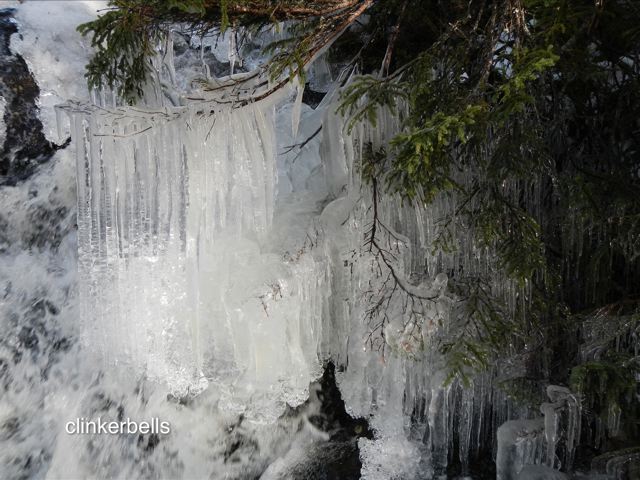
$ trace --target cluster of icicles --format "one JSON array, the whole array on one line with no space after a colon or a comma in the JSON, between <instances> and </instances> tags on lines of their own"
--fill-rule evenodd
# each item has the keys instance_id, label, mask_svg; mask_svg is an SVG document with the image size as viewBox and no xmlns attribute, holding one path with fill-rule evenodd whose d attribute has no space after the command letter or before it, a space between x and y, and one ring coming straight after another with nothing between
<instances>
[{"instance_id":1,"label":"cluster of icicles","mask_svg":"<svg viewBox=\"0 0 640 480\"><path fill-rule=\"evenodd\" d=\"M301 239L297 255L284 255L270 241L277 201L277 107L293 98L294 138L302 99L302 87L294 84L264 98L260 94L271 85L254 72L215 81L216 88L197 91L171 105L128 107L98 95L93 105L68 104L60 108L68 114L77 155L79 269L84 345L102 360L106 370L144 377L166 385L176 396L195 395L207 387L221 390L229 408L257 421L271 421L281 415L286 404L296 406L307 398L309 383L318 377L327 358L339 365L338 382L350 414L368 418L377 435L375 440L360 439L363 478L406 478L444 475L455 451L464 476L488 438L493 439L499 478L512 479L528 464L570 465L580 431L580 404L570 391L550 389L550 403L543 406L544 417L516 405L495 387L493 375L478 376L468 388L455 382L444 387L443 365L431 345L460 322L456 298L447 290L447 273L461 271L493 278L491 288L510 303L513 312L526 293L499 274L496 259L488 249L478 246L466 230L454 231L460 248L450 252L431 250L442 217L456 208L455 199L444 196L428 207L404 204L392 195L381 195L377 208L389 247L395 252L391 266L383 264L365 244L365 232L371 223L371 190L360 181L358 167L365 148L383 148L401 130L400 115L381 110L376 126L363 122L348 131L345 119L336 112L340 93L334 85L319 107L322 129L316 151L322 162L326 194L323 211L313 222L312 242ZM430 300L418 317L408 315L402 296L389 296L384 323L377 330L369 314L372 297L387 294L390 267L405 289ZM168 54L157 68L158 76L176 77ZM565 433L562 462L555 455L561 429ZM152 87L158 99L161 81Z\"/></svg>"}]
</instances>

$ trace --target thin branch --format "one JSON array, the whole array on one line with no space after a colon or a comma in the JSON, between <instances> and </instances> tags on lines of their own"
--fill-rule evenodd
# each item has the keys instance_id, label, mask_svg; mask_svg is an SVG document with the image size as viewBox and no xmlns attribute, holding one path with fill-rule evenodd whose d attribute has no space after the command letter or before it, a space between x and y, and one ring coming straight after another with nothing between
<instances>
[{"instance_id":1,"label":"thin branch","mask_svg":"<svg viewBox=\"0 0 640 480\"><path fill-rule=\"evenodd\" d=\"M390 34L388 43L386 51L381 69L381 76L384 77L388 75L391 61L396 41L399 35L401 23L402 23L408 2L408 0L405 0L402 5L401 10L396 23L392 28Z\"/></svg>"}]
</instances>

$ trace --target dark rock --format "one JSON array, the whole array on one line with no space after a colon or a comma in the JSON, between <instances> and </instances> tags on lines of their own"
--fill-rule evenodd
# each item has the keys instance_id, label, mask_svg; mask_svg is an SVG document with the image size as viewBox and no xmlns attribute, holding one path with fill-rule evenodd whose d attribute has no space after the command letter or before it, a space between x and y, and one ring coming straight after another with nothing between
<instances>
[{"instance_id":1,"label":"dark rock","mask_svg":"<svg viewBox=\"0 0 640 480\"><path fill-rule=\"evenodd\" d=\"M346 438L364 437L369 439L373 439L373 433L365 419L361 418L353 418L347 413L341 393L336 383L335 372L335 365L330 362L326 367L322 377L319 381L320 389L317 395L321 403L321 412L330 427L324 430L328 432L333 436L340 437L340 442Z\"/></svg>"},{"instance_id":2,"label":"dark rock","mask_svg":"<svg viewBox=\"0 0 640 480\"><path fill-rule=\"evenodd\" d=\"M321 443L313 445L308 453L309 461L297 465L291 469L287 476L287 480L356 480L360 479L361 463L359 459L359 452L356 440L352 439L351 441Z\"/></svg>"},{"instance_id":3,"label":"dark rock","mask_svg":"<svg viewBox=\"0 0 640 480\"><path fill-rule=\"evenodd\" d=\"M20 343L22 347L28 350L38 351L38 337L33 328L25 326L20 330L18 337Z\"/></svg>"},{"instance_id":4,"label":"dark rock","mask_svg":"<svg viewBox=\"0 0 640 480\"><path fill-rule=\"evenodd\" d=\"M4 116L6 128L6 137L4 143L0 148L0 185L13 185L29 177L39 165L48 161L56 150L67 145L59 146L47 140L42 130L42 124L38 116L37 100L40 94L40 90L25 61L20 55L12 53L10 49L10 36L18 31L16 23L13 17L14 9L1 9L0 14L0 94L6 101Z\"/></svg>"},{"instance_id":5,"label":"dark rock","mask_svg":"<svg viewBox=\"0 0 640 480\"><path fill-rule=\"evenodd\" d=\"M327 92L323 92L315 91L311 90L309 83L307 83L304 90L303 95L302 101L309 106L314 109L318 106L325 96Z\"/></svg>"},{"instance_id":6,"label":"dark rock","mask_svg":"<svg viewBox=\"0 0 640 480\"><path fill-rule=\"evenodd\" d=\"M20 427L20 421L18 417L12 416L4 421L0 427L0 439L7 440L11 438L19 431Z\"/></svg>"},{"instance_id":7,"label":"dark rock","mask_svg":"<svg viewBox=\"0 0 640 480\"><path fill-rule=\"evenodd\" d=\"M153 451L160 441L159 435L155 433L145 435L139 433L138 440L138 447L144 451L144 452L149 453Z\"/></svg>"},{"instance_id":8,"label":"dark rock","mask_svg":"<svg viewBox=\"0 0 640 480\"><path fill-rule=\"evenodd\" d=\"M326 366L322 377L310 388L311 398L304 404L292 411L291 415L297 415L308 407L309 402L320 401L320 413L308 416L308 421L317 428L329 434L329 441L314 443L306 454L304 459L290 469L285 477L289 480L352 480L359 479L362 466L359 455L358 438L362 437L372 439L374 435L365 418L353 418L346 411L344 402L340 391L336 383L334 364L330 362Z\"/></svg>"},{"instance_id":9,"label":"dark rock","mask_svg":"<svg viewBox=\"0 0 640 480\"><path fill-rule=\"evenodd\" d=\"M259 453L259 447L256 441L246 436L234 429L232 433L225 440L226 446L224 454L224 459L225 463L239 463L243 461L243 459L249 458Z\"/></svg>"}]
</instances>

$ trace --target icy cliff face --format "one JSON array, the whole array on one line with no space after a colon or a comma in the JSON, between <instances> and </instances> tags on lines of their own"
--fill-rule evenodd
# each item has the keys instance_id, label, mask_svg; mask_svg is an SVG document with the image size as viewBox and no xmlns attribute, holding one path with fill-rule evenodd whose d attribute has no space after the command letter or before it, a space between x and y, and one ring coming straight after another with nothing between
<instances>
[{"instance_id":1,"label":"icy cliff face","mask_svg":"<svg viewBox=\"0 0 640 480\"><path fill-rule=\"evenodd\" d=\"M374 191L360 179L360 167L364 155L382 148L390 152L389 141L401 131L402 115L379 110L376 126L364 121L350 130L348 121L336 113L337 101L327 109L323 124L321 154L330 191L338 198L329 204L322 213L321 222L333 273L332 306L337 323L333 330L341 333L332 339L332 357L342 362L345 371L338 378L347 404L354 414L368 417L378 436L376 441L361 440L364 477L374 479L403 478L427 478L445 475L451 459L460 464L463 475L468 474L469 460L481 450L483 438L495 438L495 430L504 420L527 412L517 411L504 395L494 390L490 376L478 376L469 388L456 383L446 384L444 366L438 352L438 342L450 337L464 322L460 299L448 288L448 273L463 271L468 275L496 273L490 287L499 295L516 298L516 287L497 273L496 260L491 252L476 245L468 232L459 232L460 248L452 253L432 250L431 245L441 231L441 219L456 208L455 199L444 197L427 207L404 202L396 196ZM458 459L451 458L457 449ZM374 231L377 242L371 242Z\"/></svg>"}]
</instances>

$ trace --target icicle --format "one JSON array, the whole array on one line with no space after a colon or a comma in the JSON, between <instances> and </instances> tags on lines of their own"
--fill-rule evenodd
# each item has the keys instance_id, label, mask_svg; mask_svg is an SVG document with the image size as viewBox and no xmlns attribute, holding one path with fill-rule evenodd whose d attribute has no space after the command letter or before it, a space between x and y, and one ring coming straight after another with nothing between
<instances>
[{"instance_id":1,"label":"icicle","mask_svg":"<svg viewBox=\"0 0 640 480\"><path fill-rule=\"evenodd\" d=\"M200 60L204 75L204 76L206 80L210 80L211 79L209 66L206 62L204 56L205 48L204 39L204 35L203 35L200 40Z\"/></svg>"},{"instance_id":2,"label":"icicle","mask_svg":"<svg viewBox=\"0 0 640 480\"><path fill-rule=\"evenodd\" d=\"M547 449L546 453L547 465L552 468L554 467L556 455L555 455L558 436L558 424L559 420L557 412L557 405L550 403L543 403L540 408L540 409L544 416L544 424L545 428L544 430Z\"/></svg>"},{"instance_id":3,"label":"icicle","mask_svg":"<svg viewBox=\"0 0 640 480\"><path fill-rule=\"evenodd\" d=\"M547 463L552 469L555 465L555 453L558 439L559 417L561 413L566 412L567 416L567 421L565 467L571 467L576 446L580 438L581 424L581 406L580 401L577 396L570 392L567 388L550 384L547 388L547 395L553 403L542 403L541 410L545 418L545 435L547 443Z\"/></svg>"},{"instance_id":4,"label":"icicle","mask_svg":"<svg viewBox=\"0 0 640 480\"><path fill-rule=\"evenodd\" d=\"M302 102L304 90L305 87L300 76L298 74L294 80L296 87L297 91L295 100L292 109L292 115L291 119L292 129L292 138L295 140L297 137L299 126L301 114Z\"/></svg>"},{"instance_id":5,"label":"icicle","mask_svg":"<svg viewBox=\"0 0 640 480\"><path fill-rule=\"evenodd\" d=\"M228 29L229 39L228 54L228 58L230 65L230 75L234 74L235 65L237 57L236 33L233 27Z\"/></svg>"},{"instance_id":6,"label":"icicle","mask_svg":"<svg viewBox=\"0 0 640 480\"><path fill-rule=\"evenodd\" d=\"M616 403L612 403L608 406L607 413L607 431L609 436L614 437L618 435L620 427L621 411L620 407Z\"/></svg>"},{"instance_id":7,"label":"icicle","mask_svg":"<svg viewBox=\"0 0 640 480\"><path fill-rule=\"evenodd\" d=\"M580 399L575 394L570 394L567 400L568 413L567 438L565 467L570 469L573 465L576 447L580 441L581 431L582 408Z\"/></svg>"},{"instance_id":8,"label":"icicle","mask_svg":"<svg viewBox=\"0 0 640 480\"><path fill-rule=\"evenodd\" d=\"M463 388L461 398L461 403L458 418L458 433L459 457L462 468L462 475L465 476L469 474L469 463L471 435L472 425L474 412L473 407L473 397L474 389L470 388Z\"/></svg>"},{"instance_id":9,"label":"icicle","mask_svg":"<svg viewBox=\"0 0 640 480\"><path fill-rule=\"evenodd\" d=\"M448 414L448 397L449 389L437 388L432 391L431 399L431 403L429 407L429 437L434 470L437 475L445 475L448 462L449 439Z\"/></svg>"},{"instance_id":10,"label":"icicle","mask_svg":"<svg viewBox=\"0 0 640 480\"><path fill-rule=\"evenodd\" d=\"M64 128L67 119L64 110L60 106L56 106L55 109L56 125L56 129L58 142L63 142L64 132Z\"/></svg>"},{"instance_id":11,"label":"icicle","mask_svg":"<svg viewBox=\"0 0 640 480\"><path fill-rule=\"evenodd\" d=\"M171 30L166 36L163 63L169 74L171 85L175 86L177 83L174 61L174 44Z\"/></svg>"}]
</instances>

